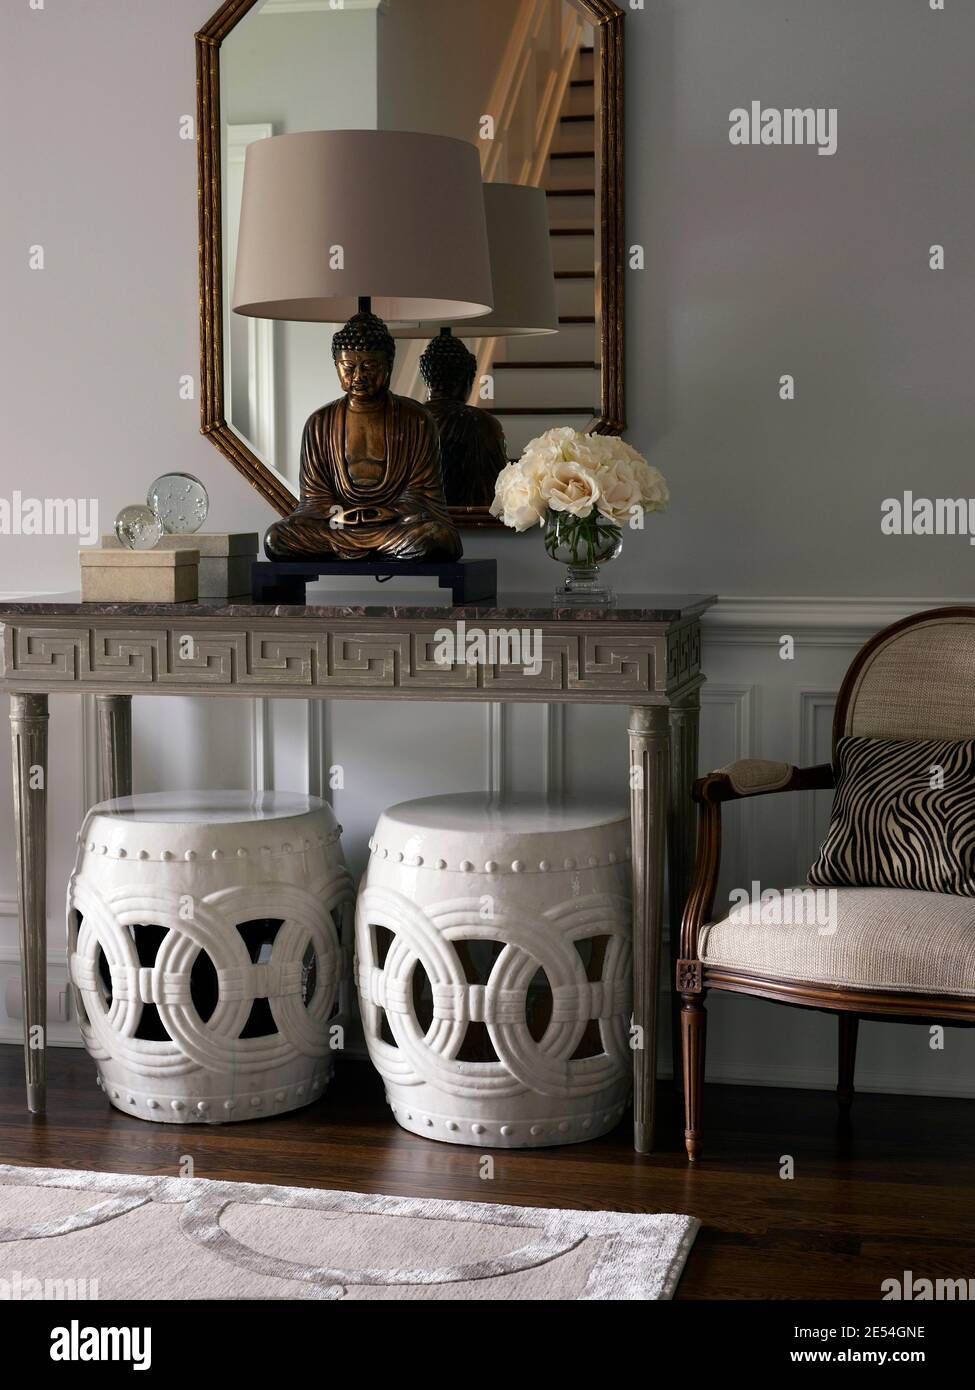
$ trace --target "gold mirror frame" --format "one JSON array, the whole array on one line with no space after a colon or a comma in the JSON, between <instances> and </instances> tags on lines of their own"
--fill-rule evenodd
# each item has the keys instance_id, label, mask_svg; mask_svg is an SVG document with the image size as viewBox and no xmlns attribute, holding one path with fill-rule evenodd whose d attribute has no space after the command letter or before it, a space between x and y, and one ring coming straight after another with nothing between
<instances>
[{"instance_id":1,"label":"gold mirror frame","mask_svg":"<svg viewBox=\"0 0 975 1390\"><path fill-rule=\"evenodd\" d=\"M224 39L254 7L259 0L226 0L196 35L201 386L201 430L283 517L294 511L296 497L227 424L224 408L223 279L220 98L220 48ZM599 30L598 59L600 178L598 194L601 258L598 275L601 321L601 412L587 427L592 433L619 434L625 429L625 335L624 326L625 236L624 211L624 104L623 9L613 0L569 0ZM501 525L486 509L450 508L454 523L463 527Z\"/></svg>"}]
</instances>

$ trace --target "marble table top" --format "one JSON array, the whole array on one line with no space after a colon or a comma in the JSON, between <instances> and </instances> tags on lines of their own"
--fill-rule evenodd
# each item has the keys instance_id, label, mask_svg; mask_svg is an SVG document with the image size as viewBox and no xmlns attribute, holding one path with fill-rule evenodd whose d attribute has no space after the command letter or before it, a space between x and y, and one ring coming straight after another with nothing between
<instances>
[{"instance_id":1,"label":"marble table top","mask_svg":"<svg viewBox=\"0 0 975 1390\"><path fill-rule=\"evenodd\" d=\"M457 606L435 602L435 593L390 596L390 602L378 601L374 590L332 596L326 602L312 593L306 605L257 605L245 600L207 600L175 604L108 602L81 602L78 594L44 594L0 600L0 621L49 617L129 619L183 617L229 619L305 618L310 622L343 619L430 619L508 623L529 622L674 623L699 615L718 601L716 596L688 594L620 594L612 606L581 607L560 605L546 592L501 593L496 599Z\"/></svg>"}]
</instances>

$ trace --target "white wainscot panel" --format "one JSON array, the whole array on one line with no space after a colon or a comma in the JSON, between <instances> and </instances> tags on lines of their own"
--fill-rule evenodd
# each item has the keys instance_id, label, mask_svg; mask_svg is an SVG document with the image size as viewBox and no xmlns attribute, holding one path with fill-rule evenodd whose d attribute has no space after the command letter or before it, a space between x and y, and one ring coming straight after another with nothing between
<instances>
[{"instance_id":1,"label":"white wainscot panel","mask_svg":"<svg viewBox=\"0 0 975 1390\"><path fill-rule=\"evenodd\" d=\"M256 700L207 698L185 697L177 698L146 697L133 699L133 786L138 791L212 789L246 790L261 785L254 766L254 725Z\"/></svg>"},{"instance_id":2,"label":"white wainscot panel","mask_svg":"<svg viewBox=\"0 0 975 1390\"><path fill-rule=\"evenodd\" d=\"M366 861L368 840L383 809L400 801L445 793L482 790L489 788L492 733L488 706L446 702L441 705L409 702L361 701L337 701L328 706L327 735L319 750L323 767L336 769L334 780L343 782L328 793L344 832L343 843L351 871L360 875Z\"/></svg>"}]
</instances>

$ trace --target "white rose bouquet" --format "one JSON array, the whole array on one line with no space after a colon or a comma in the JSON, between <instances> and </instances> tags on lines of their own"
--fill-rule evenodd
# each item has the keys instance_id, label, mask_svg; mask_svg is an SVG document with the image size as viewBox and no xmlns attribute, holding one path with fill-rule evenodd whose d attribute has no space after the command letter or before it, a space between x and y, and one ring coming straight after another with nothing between
<instances>
[{"instance_id":1,"label":"white rose bouquet","mask_svg":"<svg viewBox=\"0 0 975 1390\"><path fill-rule=\"evenodd\" d=\"M490 511L519 533L535 525L545 525L547 553L573 568L590 570L619 553L624 525L641 530L645 513L665 510L671 497L664 476L629 444L614 435L582 434L571 428L554 428L529 443L520 459L503 469L497 479L495 496Z\"/></svg>"}]
</instances>

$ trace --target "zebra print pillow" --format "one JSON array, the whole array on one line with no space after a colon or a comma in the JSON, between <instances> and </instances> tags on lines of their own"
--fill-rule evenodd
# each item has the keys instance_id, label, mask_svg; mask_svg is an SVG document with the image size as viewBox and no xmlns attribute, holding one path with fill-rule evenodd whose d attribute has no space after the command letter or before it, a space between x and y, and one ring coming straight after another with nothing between
<instances>
[{"instance_id":1,"label":"zebra print pillow","mask_svg":"<svg viewBox=\"0 0 975 1390\"><path fill-rule=\"evenodd\" d=\"M837 752L837 785L827 837L809 874L810 883L820 886L885 886L975 897L975 741L899 741L846 736L839 741Z\"/></svg>"}]
</instances>

